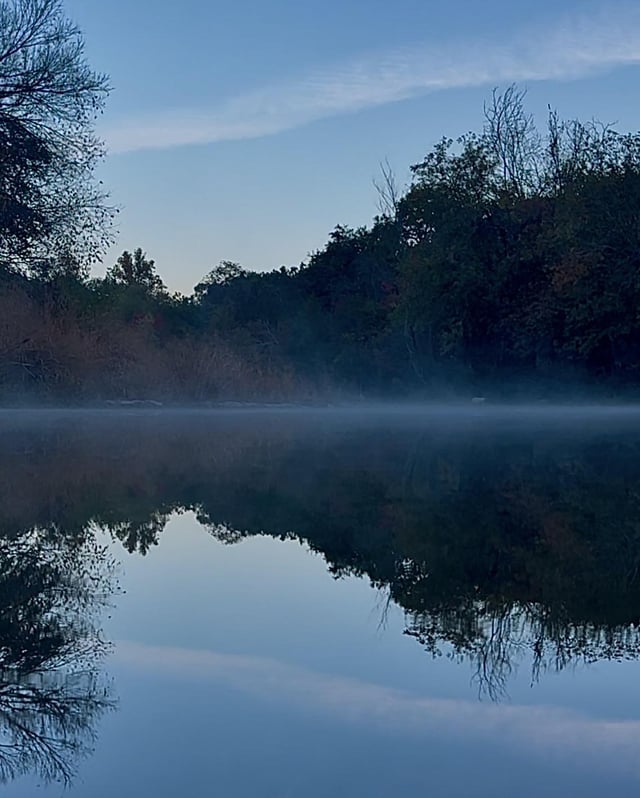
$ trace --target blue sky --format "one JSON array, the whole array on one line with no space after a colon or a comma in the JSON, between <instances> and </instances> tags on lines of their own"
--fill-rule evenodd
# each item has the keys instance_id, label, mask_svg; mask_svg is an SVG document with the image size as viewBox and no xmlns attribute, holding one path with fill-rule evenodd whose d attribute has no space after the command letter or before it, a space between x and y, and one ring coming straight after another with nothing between
<instances>
[{"instance_id":1,"label":"blue sky","mask_svg":"<svg viewBox=\"0 0 640 798\"><path fill-rule=\"evenodd\" d=\"M122 249L141 246L156 260L161 275L172 289L188 292L221 259L237 260L248 268L265 269L297 264L322 244L335 224L365 225L376 212L376 195L372 183L381 160L388 158L401 182L407 180L408 170L443 135L457 135L482 125L482 105L493 87L516 81L527 87L529 105L543 123L548 102L565 116L596 117L626 130L640 128L640 3L582 0L451 0L447 3L424 0L323 0L183 0L173 3L150 0L67 0L66 8L85 33L89 61L110 75L113 91L99 126L111 152L100 173L120 210L118 242L105 261L110 264Z\"/></svg>"}]
</instances>

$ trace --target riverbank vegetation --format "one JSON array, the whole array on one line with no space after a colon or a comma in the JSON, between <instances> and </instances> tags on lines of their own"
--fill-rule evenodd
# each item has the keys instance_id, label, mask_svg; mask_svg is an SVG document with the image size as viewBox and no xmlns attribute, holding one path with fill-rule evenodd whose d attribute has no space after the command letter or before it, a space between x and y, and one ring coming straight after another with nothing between
<instances>
[{"instance_id":1,"label":"riverbank vegetation","mask_svg":"<svg viewBox=\"0 0 640 798\"><path fill-rule=\"evenodd\" d=\"M367 227L336 226L325 245L301 265L254 273L229 260L218 265L186 296L171 293L143 249L124 253L102 278L91 277L90 265L102 256L111 239L114 211L92 176L103 150L92 129L109 89L106 78L91 71L84 60L81 33L64 18L59 0L4 0L0 11L0 397L82 401L94 399L147 397L186 400L311 398L326 394L414 396L500 387L604 382L614 390L639 383L640 372L640 134L621 133L595 122L565 121L551 110L541 132L526 109L524 92L513 86L491 95L477 132L438 142L411 170L411 184L401 190L386 166L379 184L380 212Z\"/></svg>"}]
</instances>

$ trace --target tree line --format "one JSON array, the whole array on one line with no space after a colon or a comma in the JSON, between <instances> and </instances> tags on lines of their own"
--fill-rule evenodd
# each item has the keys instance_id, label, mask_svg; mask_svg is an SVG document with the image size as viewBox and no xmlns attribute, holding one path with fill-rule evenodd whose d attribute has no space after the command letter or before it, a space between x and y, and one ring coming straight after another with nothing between
<instances>
[{"instance_id":1,"label":"tree line","mask_svg":"<svg viewBox=\"0 0 640 798\"><path fill-rule=\"evenodd\" d=\"M637 314L640 296L640 134L621 133L597 122L565 121L551 109L542 132L527 109L525 92L516 86L492 93L477 131L456 139L442 138L411 171L410 184L401 190L387 164L378 183L380 212L367 227L336 226L325 245L300 265L261 272L249 271L232 261L222 261L186 296L168 292L154 263L142 249L124 253L102 278L91 277L90 268L112 240L115 213L94 175L104 150L93 129L109 90L108 78L93 72L84 59L82 34L63 14L60 0L2 0L0 10L0 390L5 397L31 395L78 399L152 396L192 400L309 397L340 391L346 395L432 395L440 390L605 381L616 388L637 383L640 360L640 330Z\"/></svg>"}]
</instances>

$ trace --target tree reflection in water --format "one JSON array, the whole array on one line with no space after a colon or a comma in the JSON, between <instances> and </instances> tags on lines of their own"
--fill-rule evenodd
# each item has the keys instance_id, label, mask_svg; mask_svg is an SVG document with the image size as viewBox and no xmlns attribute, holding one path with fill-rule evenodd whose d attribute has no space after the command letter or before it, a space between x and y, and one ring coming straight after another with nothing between
<instances>
[{"instance_id":1,"label":"tree reflection in water","mask_svg":"<svg viewBox=\"0 0 640 798\"><path fill-rule=\"evenodd\" d=\"M322 555L334 577L362 575L405 611L406 631L434 655L444 654L471 662L481 693L497 699L504 695L513 671L525 663L535 681L546 671L601 659L636 658L640 652L640 433L622 417L584 423L579 413L509 423L466 416L430 420L428 416L240 412L195 414L60 415L45 423L26 420L20 430L12 419L11 444L22 455L6 468L0 451L0 526L14 530L56 524L84 539L95 525L105 528L131 552L144 553L161 542L164 525L175 512L192 511L212 536L230 545L256 533L300 540Z\"/></svg>"},{"instance_id":2,"label":"tree reflection in water","mask_svg":"<svg viewBox=\"0 0 640 798\"><path fill-rule=\"evenodd\" d=\"M489 605L481 601L469 607L420 613L406 613L407 628L405 633L415 638L434 656L440 656L444 645L448 646L449 656L461 661L468 660L474 668L474 679L481 694L497 701L507 695L509 679L522 661L530 661L532 682L537 682L546 671L558 672L571 665L593 663L599 660L636 659L640 654L640 629L636 624L620 627L577 624L568 619L553 618L550 608L535 604L524 606L505 600L502 606Z\"/></svg>"},{"instance_id":3,"label":"tree reflection in water","mask_svg":"<svg viewBox=\"0 0 640 798\"><path fill-rule=\"evenodd\" d=\"M99 717L114 706L109 684L100 671L100 662L108 647L99 630L100 611L116 587L115 565L107 549L92 536L83 541L66 540L53 530L34 529L13 539L0 539L0 777L4 783L28 773L42 780L69 783L73 776L78 758L90 752L95 738L95 726Z\"/></svg>"}]
</instances>

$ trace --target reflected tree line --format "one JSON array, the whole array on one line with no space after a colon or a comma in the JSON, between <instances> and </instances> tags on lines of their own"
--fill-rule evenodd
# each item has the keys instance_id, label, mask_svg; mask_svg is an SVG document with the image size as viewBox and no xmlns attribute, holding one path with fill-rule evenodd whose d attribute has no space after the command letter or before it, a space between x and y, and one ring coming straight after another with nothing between
<instances>
[{"instance_id":1,"label":"reflected tree line","mask_svg":"<svg viewBox=\"0 0 640 798\"><path fill-rule=\"evenodd\" d=\"M406 631L431 654L471 662L481 693L499 700L518 666L532 667L532 679L579 662L637 657L640 652L640 437L612 427L588 430L559 423L555 429L402 420L363 420L353 415L230 412L226 414L53 414L48 423L27 414L0 418L0 774L4 782L25 774L69 782L81 757L92 749L99 718L115 704L100 662L108 647L100 631L101 612L118 589L116 563L98 530L104 530L130 553L144 555L161 542L166 522L177 513L191 511L213 538L232 545L257 534L301 541L323 556L333 577L362 576L405 611Z\"/></svg>"},{"instance_id":2,"label":"reflected tree line","mask_svg":"<svg viewBox=\"0 0 640 798\"><path fill-rule=\"evenodd\" d=\"M370 424L353 416L314 418L312 413L263 415L230 411L227 416L178 414L85 415L85 423L64 414L48 425L10 422L0 460L0 522L9 545L23 545L41 528L89 563L85 547L95 545L94 530L104 528L130 552L143 555L160 542L165 524L176 513L191 510L214 538L231 545L256 534L298 539L323 556L334 577L363 576L405 611L406 631L430 652L472 662L481 692L498 699L505 691L511 674L521 664L532 668L532 678L579 662L636 657L640 649L640 438L613 426L590 431L560 423L552 430L402 421ZM59 578L74 572L60 565ZM88 639L85 629L75 640Z\"/></svg>"}]
</instances>

